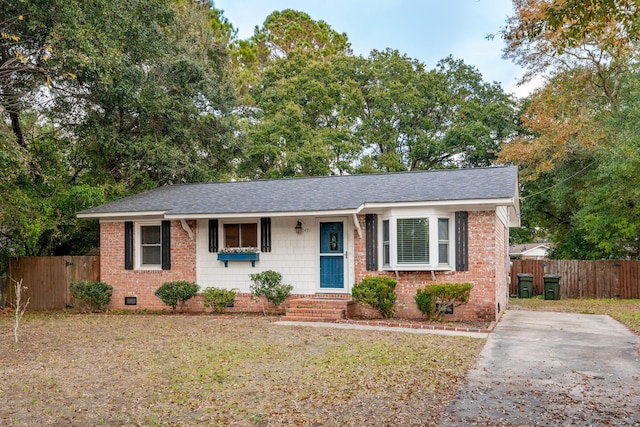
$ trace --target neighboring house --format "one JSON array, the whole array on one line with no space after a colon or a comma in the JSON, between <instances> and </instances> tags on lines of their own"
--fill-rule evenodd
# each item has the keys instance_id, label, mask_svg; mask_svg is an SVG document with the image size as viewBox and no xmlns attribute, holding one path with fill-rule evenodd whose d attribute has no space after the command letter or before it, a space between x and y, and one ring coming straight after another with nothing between
<instances>
[{"instance_id":1,"label":"neighboring house","mask_svg":"<svg viewBox=\"0 0 640 427\"><path fill-rule=\"evenodd\" d=\"M510 246L509 253L511 259L530 260L538 260L547 259L548 252L551 247L551 244L547 242L542 242L540 243L530 243L514 245Z\"/></svg>"},{"instance_id":2,"label":"neighboring house","mask_svg":"<svg viewBox=\"0 0 640 427\"><path fill-rule=\"evenodd\" d=\"M519 198L516 166L398 173L193 184L166 186L80 212L77 217L100 220L101 280L114 286L111 308L134 308L161 309L167 307L153 293L165 281L186 280L198 283L201 288L216 287L240 290L233 311L259 311L261 306L250 299L250 274L273 269L283 274L283 282L293 285L293 297L349 298L352 286L366 276L387 275L396 278L400 317L421 317L413 298L417 289L429 284L447 282L471 282L474 286L468 304L457 308L450 319L497 320L507 305L508 288L507 277L509 227L519 227ZM237 261L224 252L254 252L253 260ZM201 302L196 301L189 304L191 310L202 309Z\"/></svg>"}]
</instances>

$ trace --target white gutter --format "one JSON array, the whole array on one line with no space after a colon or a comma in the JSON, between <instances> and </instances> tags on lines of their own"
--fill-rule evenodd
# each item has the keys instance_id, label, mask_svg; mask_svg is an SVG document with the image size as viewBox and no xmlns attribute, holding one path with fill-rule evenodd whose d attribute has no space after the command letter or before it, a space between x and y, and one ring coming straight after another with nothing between
<instances>
[{"instance_id":1,"label":"white gutter","mask_svg":"<svg viewBox=\"0 0 640 427\"><path fill-rule=\"evenodd\" d=\"M77 218L88 219L116 218L141 217L146 217L157 216L164 217L166 212L166 211L141 211L136 212L116 212L94 213L85 213L87 214L80 213L76 214Z\"/></svg>"}]
</instances>

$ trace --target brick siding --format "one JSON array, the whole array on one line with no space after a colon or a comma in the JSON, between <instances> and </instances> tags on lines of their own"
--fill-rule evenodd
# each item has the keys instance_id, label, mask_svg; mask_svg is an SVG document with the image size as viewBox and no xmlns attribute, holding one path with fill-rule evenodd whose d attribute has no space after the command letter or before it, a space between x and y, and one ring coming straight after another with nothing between
<instances>
[{"instance_id":1,"label":"brick siding","mask_svg":"<svg viewBox=\"0 0 640 427\"><path fill-rule=\"evenodd\" d=\"M357 283L367 276L386 275L398 280L396 287L398 303L397 317L412 318L423 317L414 300L417 290L430 284L445 283L463 283L468 282L474 285L468 303L455 308L454 314L445 316L445 320L474 320L495 321L502 315L497 312L498 301L502 312L506 306L507 285L506 274L506 229L494 212L485 211L481 212L469 212L468 222L469 234L469 272L436 271L434 280L430 271L411 272L373 271L366 271L365 235L361 238L355 237L355 276ZM361 215L357 218L364 229L365 216ZM354 314L368 315L366 310Z\"/></svg>"},{"instance_id":2,"label":"brick siding","mask_svg":"<svg viewBox=\"0 0 640 427\"><path fill-rule=\"evenodd\" d=\"M191 240L179 221L171 221L171 270L124 270L124 222L101 222L100 227L101 255L101 281L113 286L113 293L109 309L141 309L160 310L169 308L153 293L165 282L183 280L196 282L196 263L195 238ZM137 306L124 306L124 298L130 296L137 296ZM187 221L188 225L193 229L196 221ZM192 304L187 303L187 309L193 309Z\"/></svg>"},{"instance_id":3,"label":"brick siding","mask_svg":"<svg viewBox=\"0 0 640 427\"><path fill-rule=\"evenodd\" d=\"M354 232L354 244L355 282L360 282L364 276L385 275L399 279L396 289L399 303L398 317L413 318L423 317L414 301L416 290L430 284L449 282L459 283L468 282L474 284L469 303L455 308L454 315L447 315L446 320L477 320L494 321L499 319L507 304L508 285L507 280L506 251L507 230L494 211L469 212L469 272L436 271L434 281L430 272L388 272L366 270L365 236L360 237ZM178 221L171 221L171 270L124 270L124 222L102 222L100 226L101 250L101 280L115 287L109 309L140 309L161 310L169 308L153 293L165 282L178 280L197 281L196 238L191 239ZM234 307L226 310L232 312L262 312L262 302L252 300L248 293L244 292L237 295ZM183 309L194 312L205 311L199 295L186 303ZM137 306L124 306L124 297L137 296ZM196 221L186 221L192 231L196 234ZM358 219L362 228L365 228L365 215L359 215ZM311 296L296 294L293 298Z\"/></svg>"}]
</instances>

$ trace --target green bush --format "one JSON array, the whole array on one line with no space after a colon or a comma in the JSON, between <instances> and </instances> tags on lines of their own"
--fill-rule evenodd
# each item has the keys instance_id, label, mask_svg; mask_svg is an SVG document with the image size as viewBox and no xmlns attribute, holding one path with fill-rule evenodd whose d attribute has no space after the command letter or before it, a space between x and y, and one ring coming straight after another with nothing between
<instances>
[{"instance_id":1,"label":"green bush","mask_svg":"<svg viewBox=\"0 0 640 427\"><path fill-rule=\"evenodd\" d=\"M448 307L454 307L459 306L468 302L473 285L469 283L445 283L441 284L428 285L423 289L418 289L416 295L415 300L419 310L430 319L441 321L445 312Z\"/></svg>"},{"instance_id":2,"label":"green bush","mask_svg":"<svg viewBox=\"0 0 640 427\"><path fill-rule=\"evenodd\" d=\"M203 297L204 305L207 308L211 308L215 312L223 312L228 307L233 305L237 291L236 289L230 290L212 287L204 289L201 293Z\"/></svg>"},{"instance_id":3,"label":"green bush","mask_svg":"<svg viewBox=\"0 0 640 427\"><path fill-rule=\"evenodd\" d=\"M252 282L250 289L253 299L256 300L263 296L278 308L290 295L294 286L282 284L282 275L279 273L272 270L268 270L261 273L251 274L249 275ZM266 310L263 304L263 314L266 314Z\"/></svg>"},{"instance_id":4,"label":"green bush","mask_svg":"<svg viewBox=\"0 0 640 427\"><path fill-rule=\"evenodd\" d=\"M89 306L90 311L102 310L109 304L112 295L113 287L103 282L95 281L74 281L70 283L70 291L71 297L80 301Z\"/></svg>"},{"instance_id":5,"label":"green bush","mask_svg":"<svg viewBox=\"0 0 640 427\"><path fill-rule=\"evenodd\" d=\"M391 318L395 313L395 305L397 298L395 291L397 281L387 276L375 276L373 277L366 277L359 283L355 284L352 290L352 296L355 302L370 305L379 311L384 318Z\"/></svg>"},{"instance_id":6,"label":"green bush","mask_svg":"<svg viewBox=\"0 0 640 427\"><path fill-rule=\"evenodd\" d=\"M155 295L160 298L163 302L171 307L175 311L179 302L183 303L195 296L199 290L199 286L194 283L186 281L177 281L173 282L166 282L161 287L156 290Z\"/></svg>"}]
</instances>

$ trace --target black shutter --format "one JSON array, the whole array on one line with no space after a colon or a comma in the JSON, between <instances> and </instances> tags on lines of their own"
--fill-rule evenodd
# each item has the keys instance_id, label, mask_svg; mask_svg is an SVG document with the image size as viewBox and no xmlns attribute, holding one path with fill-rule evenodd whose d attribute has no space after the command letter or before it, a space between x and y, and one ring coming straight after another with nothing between
<instances>
[{"instance_id":1,"label":"black shutter","mask_svg":"<svg viewBox=\"0 0 640 427\"><path fill-rule=\"evenodd\" d=\"M133 222L127 220L124 224L124 247L125 269L128 270L133 270L134 266L134 251Z\"/></svg>"},{"instance_id":2,"label":"black shutter","mask_svg":"<svg viewBox=\"0 0 640 427\"><path fill-rule=\"evenodd\" d=\"M209 252L213 253L218 252L218 219L209 219Z\"/></svg>"},{"instance_id":3,"label":"black shutter","mask_svg":"<svg viewBox=\"0 0 640 427\"><path fill-rule=\"evenodd\" d=\"M170 221L162 221L161 230L161 256L162 270L170 270L171 268L170 233L171 229L171 225Z\"/></svg>"},{"instance_id":4,"label":"black shutter","mask_svg":"<svg viewBox=\"0 0 640 427\"><path fill-rule=\"evenodd\" d=\"M271 252L271 218L267 217L261 219L261 252Z\"/></svg>"},{"instance_id":5,"label":"black shutter","mask_svg":"<svg viewBox=\"0 0 640 427\"><path fill-rule=\"evenodd\" d=\"M378 271L378 251L377 214L366 214L365 219L365 234L366 240L365 244L366 248L366 270L371 271Z\"/></svg>"},{"instance_id":6,"label":"black shutter","mask_svg":"<svg viewBox=\"0 0 640 427\"><path fill-rule=\"evenodd\" d=\"M456 271L469 271L468 254L468 212L464 211L457 211L455 214L455 243L456 265Z\"/></svg>"}]
</instances>

